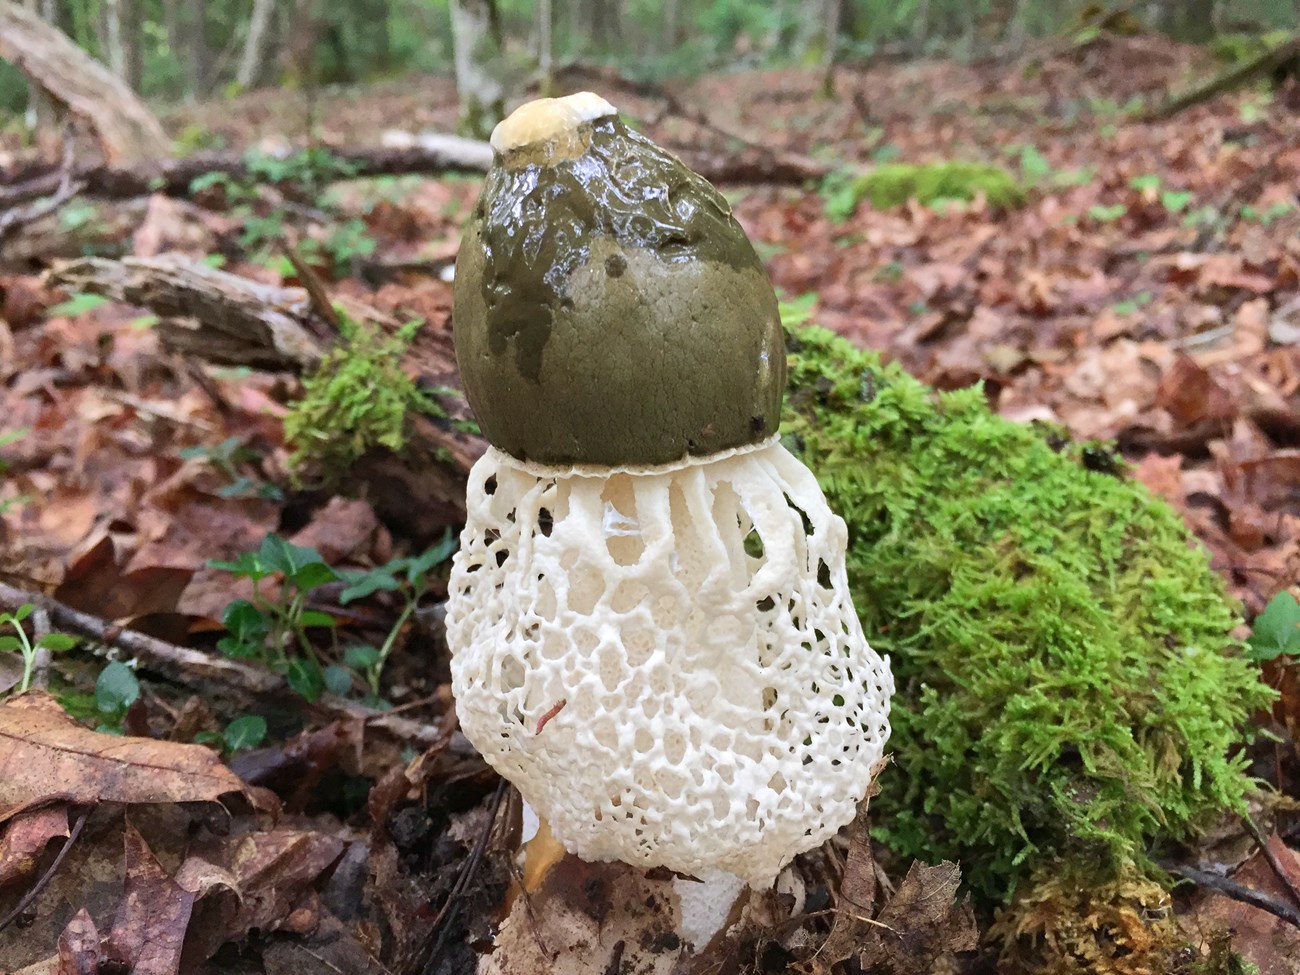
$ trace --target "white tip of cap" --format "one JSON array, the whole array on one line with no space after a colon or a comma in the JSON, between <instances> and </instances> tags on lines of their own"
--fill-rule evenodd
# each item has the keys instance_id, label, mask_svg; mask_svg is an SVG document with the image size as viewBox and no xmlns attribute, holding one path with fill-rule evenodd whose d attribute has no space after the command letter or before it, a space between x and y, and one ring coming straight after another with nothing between
<instances>
[{"instance_id":1,"label":"white tip of cap","mask_svg":"<svg viewBox=\"0 0 1300 975\"><path fill-rule=\"evenodd\" d=\"M618 114L616 109L605 99L591 92L580 92L565 97L537 99L523 104L495 127L490 139L491 147L499 154L533 144L557 140L576 131L581 125L602 117Z\"/></svg>"}]
</instances>

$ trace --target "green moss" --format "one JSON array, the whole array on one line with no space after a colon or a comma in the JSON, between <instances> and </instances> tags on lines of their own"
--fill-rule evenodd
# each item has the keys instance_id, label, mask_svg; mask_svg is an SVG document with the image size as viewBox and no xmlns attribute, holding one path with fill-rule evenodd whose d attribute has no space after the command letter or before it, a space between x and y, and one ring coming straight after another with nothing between
<instances>
[{"instance_id":1,"label":"green moss","mask_svg":"<svg viewBox=\"0 0 1300 975\"><path fill-rule=\"evenodd\" d=\"M854 207L865 198L875 209L884 210L903 205L913 198L924 205L933 205L945 201L957 200L968 201L982 195L995 210L1018 206L1024 202L1025 190L1008 170L996 165L961 161L946 161L922 164L891 163L881 165L853 180L849 197Z\"/></svg>"},{"instance_id":2,"label":"green moss","mask_svg":"<svg viewBox=\"0 0 1300 975\"><path fill-rule=\"evenodd\" d=\"M990 413L980 388L938 394L900 370L820 329L792 330L784 439L815 472L850 531L849 570L856 606L873 645L890 654L898 688L892 715L894 765L882 777L883 793L872 803L881 839L904 857L959 859L967 885L986 906L1007 900L1034 869L1057 857L1106 871L1131 860L1141 864L1152 841L1187 837L1223 809L1240 808L1249 781L1235 752L1243 723L1270 695L1230 634L1240 617L1177 514L1121 473L1097 471L1097 448L1064 444L1050 430L1008 422Z\"/></svg>"},{"instance_id":3,"label":"green moss","mask_svg":"<svg viewBox=\"0 0 1300 975\"><path fill-rule=\"evenodd\" d=\"M327 482L341 475L367 451L378 446L400 452L406 441L406 412L411 409L445 417L445 413L434 399L421 390L401 368L401 361L421 323L413 322L386 336L375 325L342 320L343 342L327 354L313 373L303 380L304 394L285 418L285 437L293 451L290 460L295 472L309 469Z\"/></svg>"}]
</instances>

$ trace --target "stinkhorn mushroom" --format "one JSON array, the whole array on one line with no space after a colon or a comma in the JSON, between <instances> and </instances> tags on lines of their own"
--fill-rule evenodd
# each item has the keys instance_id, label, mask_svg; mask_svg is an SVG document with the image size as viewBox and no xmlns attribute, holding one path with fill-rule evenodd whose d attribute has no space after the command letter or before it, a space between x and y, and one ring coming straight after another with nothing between
<instances>
[{"instance_id":1,"label":"stinkhorn mushroom","mask_svg":"<svg viewBox=\"0 0 1300 975\"><path fill-rule=\"evenodd\" d=\"M495 128L493 165L458 254L454 288L454 343L466 393L490 446L469 476L466 523L450 581L446 622L461 729L493 768L516 786L568 850L587 860L613 860L694 875L721 870L764 886L798 853L817 846L851 820L888 738L889 668L867 644L845 580L845 522L830 511L814 476L776 439L785 374L784 342L774 292L759 259L721 194L677 159L628 127L605 100L587 93L527 103Z\"/></svg>"}]
</instances>

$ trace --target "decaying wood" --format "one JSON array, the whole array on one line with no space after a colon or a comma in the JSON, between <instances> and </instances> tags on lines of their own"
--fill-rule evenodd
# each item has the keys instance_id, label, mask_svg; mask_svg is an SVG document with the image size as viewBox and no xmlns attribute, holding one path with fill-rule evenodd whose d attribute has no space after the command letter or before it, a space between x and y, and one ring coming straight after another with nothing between
<instances>
[{"instance_id":1,"label":"decaying wood","mask_svg":"<svg viewBox=\"0 0 1300 975\"><path fill-rule=\"evenodd\" d=\"M0 266L19 267L29 263L44 264L51 260L75 258L91 249L96 253L112 255L129 251L131 236L144 220L149 200L143 197L125 200L105 200L75 195L62 201L59 206L48 206L41 202L32 204L28 218L21 220L0 241ZM81 211L74 220L67 219L69 212L64 207L72 201ZM0 204L0 213L6 208Z\"/></svg>"},{"instance_id":2,"label":"decaying wood","mask_svg":"<svg viewBox=\"0 0 1300 975\"><path fill-rule=\"evenodd\" d=\"M1191 107L1270 75L1289 61L1300 57L1300 32L1259 55L1254 59L1228 71L1200 87L1172 98L1145 115L1144 121L1158 121L1167 119Z\"/></svg>"},{"instance_id":3,"label":"decaying wood","mask_svg":"<svg viewBox=\"0 0 1300 975\"><path fill-rule=\"evenodd\" d=\"M182 257L167 255L154 258L88 258L59 265L48 276L49 283L73 291L90 293L148 309L161 317L157 332L170 348L222 365L246 365L264 369L300 371L318 363L321 355L320 326L314 321L305 289L268 286Z\"/></svg>"},{"instance_id":4,"label":"decaying wood","mask_svg":"<svg viewBox=\"0 0 1300 975\"><path fill-rule=\"evenodd\" d=\"M0 0L0 57L10 62L38 88L94 135L109 166L150 166L170 155L170 143L156 118L128 87L125 82L77 46L70 38L34 13L6 0Z\"/></svg>"},{"instance_id":5,"label":"decaying wood","mask_svg":"<svg viewBox=\"0 0 1300 975\"><path fill-rule=\"evenodd\" d=\"M268 286L172 254L153 258L83 259L62 264L48 272L47 283L70 290L95 294L148 309L161 317L156 328L164 344L174 351L213 363L301 373L315 366L340 337L314 310L306 289ZM414 538L435 538L446 525L464 521L464 476L486 447L480 438L454 428L453 421L470 419L468 408L458 395L441 397L448 418L411 414L407 444L400 457L387 450L374 450L350 471L343 491L367 496L380 516ZM448 335L434 335L418 341L407 361L408 370L427 386L455 388L459 380ZM350 317L393 329L401 324L359 302L337 301Z\"/></svg>"},{"instance_id":6,"label":"decaying wood","mask_svg":"<svg viewBox=\"0 0 1300 975\"><path fill-rule=\"evenodd\" d=\"M102 197L125 198L159 192L174 196L188 196L191 183L200 176L214 172L223 173L236 180L252 180L248 157L244 152L214 151L197 153L183 158L123 165L90 165L78 168L73 177L85 184L88 192ZM357 177L457 172L466 173L485 173L491 162L491 150L487 143L450 135L423 136L407 145L333 150L334 156L346 164L346 172ZM38 172L12 181L13 185L0 191L0 209L50 194L58 186L58 172Z\"/></svg>"}]
</instances>

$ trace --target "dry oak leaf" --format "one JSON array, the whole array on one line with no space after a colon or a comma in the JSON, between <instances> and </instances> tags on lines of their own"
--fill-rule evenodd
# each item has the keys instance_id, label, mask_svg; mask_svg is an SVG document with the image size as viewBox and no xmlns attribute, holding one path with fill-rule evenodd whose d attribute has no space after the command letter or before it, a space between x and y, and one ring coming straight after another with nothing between
<instances>
[{"instance_id":1,"label":"dry oak leaf","mask_svg":"<svg viewBox=\"0 0 1300 975\"><path fill-rule=\"evenodd\" d=\"M255 808L274 808L275 800L263 790L249 788L206 747L99 733L87 729L68 716L51 697L34 692L0 703L0 824L26 809L60 800L86 806L106 801L130 804L166 802L214 801L226 793L241 792Z\"/></svg>"},{"instance_id":2,"label":"dry oak leaf","mask_svg":"<svg viewBox=\"0 0 1300 975\"><path fill-rule=\"evenodd\" d=\"M38 858L51 839L69 836L69 829L66 806L58 805L34 810L20 814L10 821L0 837L0 887L28 875L35 869Z\"/></svg>"}]
</instances>

